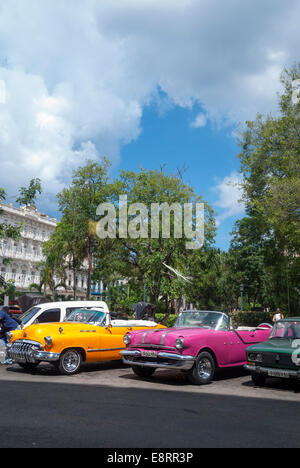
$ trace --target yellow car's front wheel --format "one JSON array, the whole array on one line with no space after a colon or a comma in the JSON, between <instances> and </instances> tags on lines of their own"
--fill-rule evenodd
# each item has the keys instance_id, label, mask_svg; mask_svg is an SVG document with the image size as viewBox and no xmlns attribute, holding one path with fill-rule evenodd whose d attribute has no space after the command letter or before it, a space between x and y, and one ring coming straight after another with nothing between
<instances>
[{"instance_id":1,"label":"yellow car's front wheel","mask_svg":"<svg viewBox=\"0 0 300 468\"><path fill-rule=\"evenodd\" d=\"M59 372L64 375L70 375L74 374L78 372L81 366L82 362L82 356L80 352L76 349L68 349L64 351L63 351L58 362L56 363L56 367Z\"/></svg>"}]
</instances>

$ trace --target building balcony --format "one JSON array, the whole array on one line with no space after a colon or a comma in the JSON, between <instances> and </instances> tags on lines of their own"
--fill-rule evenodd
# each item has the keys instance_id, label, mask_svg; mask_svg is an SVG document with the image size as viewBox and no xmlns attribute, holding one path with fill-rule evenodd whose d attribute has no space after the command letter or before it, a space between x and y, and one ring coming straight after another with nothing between
<instances>
[{"instance_id":1,"label":"building balcony","mask_svg":"<svg viewBox=\"0 0 300 468\"><path fill-rule=\"evenodd\" d=\"M23 274L7 272L8 273L2 273L2 275L6 282L9 281L14 281L15 285L17 288L28 289L31 284L39 284L40 280L40 276L36 275L23 275Z\"/></svg>"},{"instance_id":2,"label":"building balcony","mask_svg":"<svg viewBox=\"0 0 300 468\"><path fill-rule=\"evenodd\" d=\"M3 248L4 247L0 248L0 257L14 259L18 260L35 262L39 262L44 260L44 256L41 253L37 252L27 252L26 250L22 249L15 249Z\"/></svg>"}]
</instances>

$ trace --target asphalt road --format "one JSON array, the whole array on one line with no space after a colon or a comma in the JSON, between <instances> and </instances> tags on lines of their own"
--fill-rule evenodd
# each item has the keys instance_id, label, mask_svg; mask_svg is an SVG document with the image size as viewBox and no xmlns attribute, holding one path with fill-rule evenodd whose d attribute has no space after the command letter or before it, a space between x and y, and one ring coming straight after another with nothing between
<instances>
[{"instance_id":1,"label":"asphalt road","mask_svg":"<svg viewBox=\"0 0 300 468\"><path fill-rule=\"evenodd\" d=\"M139 380L129 368L119 363L105 363L98 365L86 366L80 374L70 377L58 376L50 365L42 365L31 373L26 373L16 365L10 367L0 366L0 448L44 448L49 447L82 448L156 448L251 447L300 447L300 382L271 380L264 389L255 388L248 373L240 369L221 372L211 385L199 387L190 385L183 374L169 371L157 371L151 379Z\"/></svg>"}]
</instances>

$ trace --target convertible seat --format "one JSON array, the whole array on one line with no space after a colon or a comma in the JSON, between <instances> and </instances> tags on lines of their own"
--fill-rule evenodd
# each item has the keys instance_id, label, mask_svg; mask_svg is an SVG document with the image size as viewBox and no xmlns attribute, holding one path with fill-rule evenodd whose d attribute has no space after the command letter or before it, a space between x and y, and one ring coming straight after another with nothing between
<instances>
[{"instance_id":1,"label":"convertible seat","mask_svg":"<svg viewBox=\"0 0 300 468\"><path fill-rule=\"evenodd\" d=\"M154 327L158 324L156 322L141 320L112 320L111 323L112 326L119 327Z\"/></svg>"}]
</instances>

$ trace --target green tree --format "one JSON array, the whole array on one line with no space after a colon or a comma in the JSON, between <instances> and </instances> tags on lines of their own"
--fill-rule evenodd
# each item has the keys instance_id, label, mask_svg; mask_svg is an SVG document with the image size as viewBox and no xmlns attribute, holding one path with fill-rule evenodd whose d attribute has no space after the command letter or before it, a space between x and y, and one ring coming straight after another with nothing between
<instances>
[{"instance_id":1,"label":"green tree","mask_svg":"<svg viewBox=\"0 0 300 468\"><path fill-rule=\"evenodd\" d=\"M62 217L57 229L62 232L65 237L65 242L64 247L61 252L62 259L65 259L67 254L71 258L73 273L80 264L84 258L88 260L88 285L86 297L90 298L90 288L93 271L93 251L100 242L95 233L94 225L97 220L96 210L99 204L106 201L109 194L108 173L110 165L109 160L103 159L101 164L91 161L87 161L86 165L74 171L71 186L65 189L57 195ZM58 236L54 233L54 243Z\"/></svg>"},{"instance_id":2,"label":"green tree","mask_svg":"<svg viewBox=\"0 0 300 468\"><path fill-rule=\"evenodd\" d=\"M15 282L12 280L8 280L6 283L2 278L0 285L0 294L2 294L8 297L10 298L8 299L14 299L16 295L16 289Z\"/></svg>"},{"instance_id":3,"label":"green tree","mask_svg":"<svg viewBox=\"0 0 300 468\"><path fill-rule=\"evenodd\" d=\"M186 184L177 176L169 175L159 171L141 169L140 172L122 171L119 178L112 186L112 199L115 204L117 219L121 218L119 203L119 195L127 196L128 207L135 203L143 204L147 211L146 215L147 221L143 220L145 213L139 212L141 221L137 222L138 212L128 216L128 223L136 222L138 236L123 236L118 225L116 231L117 239L106 239L106 243L100 245L96 252L99 275L109 277L113 272L118 272L120 277L127 278L131 287L139 287L141 301L143 297L144 283L146 287L146 297L152 304L164 301L167 310L170 306L183 297L187 283L167 268L165 264L174 268L189 276L189 258L194 256L195 251L186 249L187 238L184 233L181 239L174 236L175 215L171 211L170 220L171 234L170 238L162 238L162 218L159 222L159 238L151 238L151 227L152 217L151 204L159 204L166 203L170 206L177 202L182 208L185 203L197 204L203 201L201 197L195 194L193 188ZM215 227L212 210L205 202L205 245L208 246L214 241ZM145 229L145 235L141 237L142 225ZM192 224L195 230L195 217Z\"/></svg>"},{"instance_id":4,"label":"green tree","mask_svg":"<svg viewBox=\"0 0 300 468\"><path fill-rule=\"evenodd\" d=\"M66 287L66 269L67 269L73 272L73 297L76 298L77 286L77 273L82 270L86 251L84 243L84 239L78 236L78 230L75 222L76 220L75 215L70 225L68 217L63 217L58 224L56 229L49 240L43 245L43 252L46 258L53 268L52 269L53 273L59 278L59 286L63 286Z\"/></svg>"},{"instance_id":5,"label":"green tree","mask_svg":"<svg viewBox=\"0 0 300 468\"><path fill-rule=\"evenodd\" d=\"M292 85L293 81L300 78L300 64L296 64L289 70L285 70L282 75L281 80L284 90L279 99L279 115L275 117L258 115L255 121L249 122L240 142L242 150L240 154L241 170L244 177L244 198L246 205L246 211L258 236L263 250L265 270L272 279L269 283L272 293L272 301L283 306L290 312L299 310L299 294L297 288L300 272L300 173L300 103L294 103L292 99Z\"/></svg>"},{"instance_id":6,"label":"green tree","mask_svg":"<svg viewBox=\"0 0 300 468\"><path fill-rule=\"evenodd\" d=\"M16 200L16 202L20 205L33 205L35 202L38 195L42 193L42 189L41 182L39 178L36 178L31 180L28 187L22 187L18 190L20 195Z\"/></svg>"}]
</instances>

